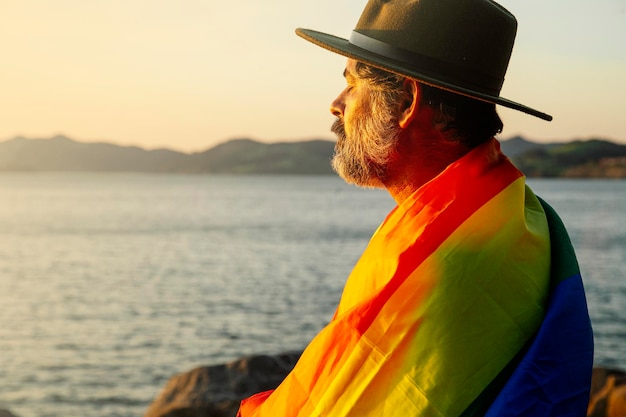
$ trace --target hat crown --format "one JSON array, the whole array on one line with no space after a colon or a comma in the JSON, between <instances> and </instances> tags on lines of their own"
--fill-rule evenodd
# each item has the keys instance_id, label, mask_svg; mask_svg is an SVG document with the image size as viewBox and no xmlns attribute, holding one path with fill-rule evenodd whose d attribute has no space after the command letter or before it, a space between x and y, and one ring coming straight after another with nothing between
<instances>
[{"instance_id":1,"label":"hat crown","mask_svg":"<svg viewBox=\"0 0 626 417\"><path fill-rule=\"evenodd\" d=\"M499 94L509 62L516 34L517 24L515 17L500 5L488 0L369 0L356 26L354 31L398 51L415 55L410 63L423 72L424 68L420 67L423 61L436 62L439 79L443 74L451 83L461 81L466 87L480 90L488 94Z\"/></svg>"},{"instance_id":2,"label":"hat crown","mask_svg":"<svg viewBox=\"0 0 626 417\"><path fill-rule=\"evenodd\" d=\"M309 29L295 29L298 35L324 48L370 65L415 79L420 82L472 98L498 104L524 112L548 121L552 120L552 116L500 96L505 74L510 60L517 29L517 21L513 15L493 0L369 0L349 40Z\"/></svg>"}]
</instances>

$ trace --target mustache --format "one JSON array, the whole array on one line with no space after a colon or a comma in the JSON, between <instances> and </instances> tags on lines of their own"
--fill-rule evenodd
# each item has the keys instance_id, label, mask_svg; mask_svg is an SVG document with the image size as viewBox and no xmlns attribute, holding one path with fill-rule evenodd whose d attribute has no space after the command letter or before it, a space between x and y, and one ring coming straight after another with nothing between
<instances>
[{"instance_id":1,"label":"mustache","mask_svg":"<svg viewBox=\"0 0 626 417\"><path fill-rule=\"evenodd\" d=\"M343 121L341 118L337 118L330 128L331 132L335 134L339 137L341 138L345 137L345 126Z\"/></svg>"}]
</instances>

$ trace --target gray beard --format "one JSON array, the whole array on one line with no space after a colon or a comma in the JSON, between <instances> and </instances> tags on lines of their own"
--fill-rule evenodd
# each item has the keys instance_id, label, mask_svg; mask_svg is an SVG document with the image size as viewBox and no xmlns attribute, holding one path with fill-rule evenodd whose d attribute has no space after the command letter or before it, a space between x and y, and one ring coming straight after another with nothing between
<instances>
[{"instance_id":1,"label":"gray beard","mask_svg":"<svg viewBox=\"0 0 626 417\"><path fill-rule=\"evenodd\" d=\"M359 137L348 137L345 131L345 127L342 119L338 118L333 124L330 131L337 135L337 141L335 145L335 152L331 162L332 167L338 175L348 183L362 187L373 188L382 186L386 171L386 164L374 162L363 143L363 138Z\"/></svg>"}]
</instances>

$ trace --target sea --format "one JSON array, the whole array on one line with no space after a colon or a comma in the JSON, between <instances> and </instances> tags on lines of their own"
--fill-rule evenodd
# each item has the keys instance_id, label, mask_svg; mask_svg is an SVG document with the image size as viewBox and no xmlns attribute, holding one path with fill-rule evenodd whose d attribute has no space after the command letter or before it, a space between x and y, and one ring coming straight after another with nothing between
<instances>
[{"instance_id":1,"label":"sea","mask_svg":"<svg viewBox=\"0 0 626 417\"><path fill-rule=\"evenodd\" d=\"M354 188L335 176L234 176L89 173L0 173L0 406L21 417L57 417L61 416L120 417L141 416L170 377L198 366L224 363L246 355L300 351L331 318L347 276L375 230L395 204L385 191ZM626 369L626 180L529 179L530 186L559 212L569 231L581 265L596 342L595 365Z\"/></svg>"}]
</instances>

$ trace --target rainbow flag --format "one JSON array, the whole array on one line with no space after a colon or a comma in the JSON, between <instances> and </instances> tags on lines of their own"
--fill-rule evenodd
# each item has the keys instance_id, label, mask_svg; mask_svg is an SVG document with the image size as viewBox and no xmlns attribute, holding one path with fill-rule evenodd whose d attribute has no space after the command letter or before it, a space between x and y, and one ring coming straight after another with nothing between
<instances>
[{"instance_id":1,"label":"rainbow flag","mask_svg":"<svg viewBox=\"0 0 626 417\"><path fill-rule=\"evenodd\" d=\"M464 156L394 209L381 224L346 282L343 295L331 322L313 339L290 374L276 390L258 394L242 402L239 413L241 417L312 416L346 417L389 416L492 416L515 415L543 416L584 415L588 398L592 361L591 330L580 276L570 243L557 216L526 187L524 177L501 152L495 138Z\"/></svg>"}]
</instances>

